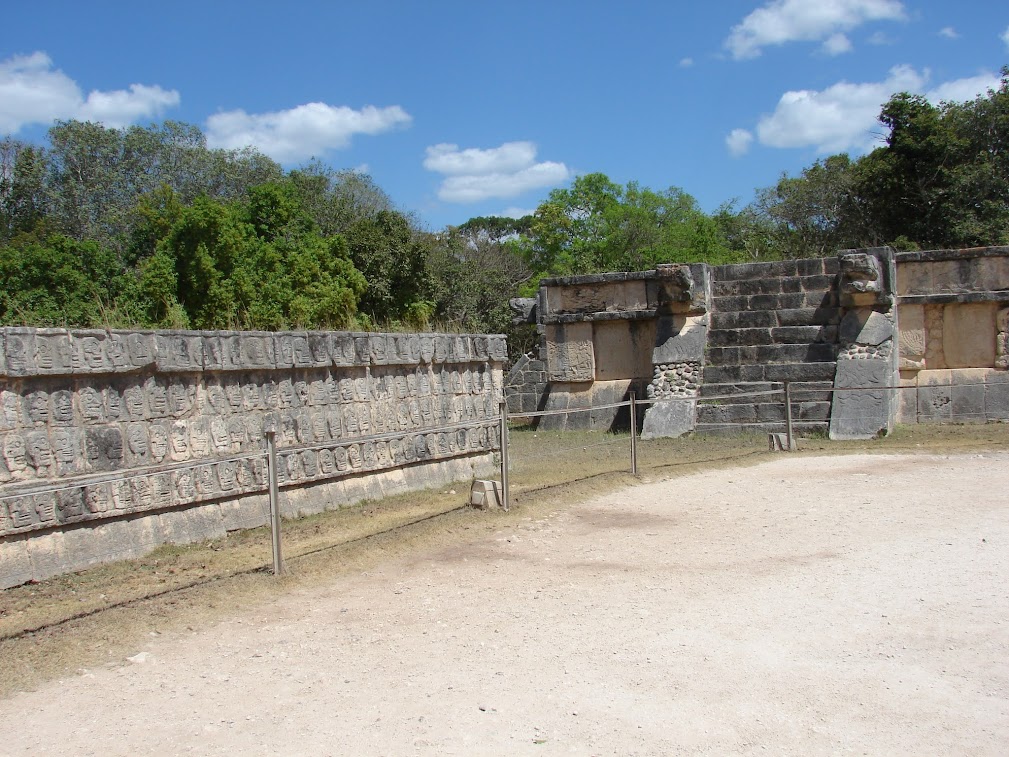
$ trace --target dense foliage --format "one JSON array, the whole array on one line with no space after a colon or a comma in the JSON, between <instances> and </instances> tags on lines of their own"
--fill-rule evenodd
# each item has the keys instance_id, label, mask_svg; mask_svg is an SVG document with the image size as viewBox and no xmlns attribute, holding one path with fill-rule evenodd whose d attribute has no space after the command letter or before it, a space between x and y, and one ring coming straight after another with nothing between
<instances>
[{"instance_id":1,"label":"dense foliage","mask_svg":"<svg viewBox=\"0 0 1009 757\"><path fill-rule=\"evenodd\" d=\"M632 182L622 186L599 173L580 176L567 188L553 190L532 215L519 219L483 217L434 233L421 229L414 218L398 210L370 177L313 162L289 172L255 150L213 150L198 127L179 123L117 129L73 121L54 124L43 147L8 138L0 143L0 324L214 328L437 328L510 333L514 349L522 349L532 337L510 325L509 297L531 293L543 276L649 269L662 262L754 260L829 255L840 248L890 244L901 249L1009 244L1009 67L998 89L967 103L932 104L920 96L896 94L883 108L879 119L887 131L885 144L856 160L842 153L819 160L796 176L785 176L742 209L730 203L706 215L689 194L675 187L657 191Z\"/></svg>"}]
</instances>

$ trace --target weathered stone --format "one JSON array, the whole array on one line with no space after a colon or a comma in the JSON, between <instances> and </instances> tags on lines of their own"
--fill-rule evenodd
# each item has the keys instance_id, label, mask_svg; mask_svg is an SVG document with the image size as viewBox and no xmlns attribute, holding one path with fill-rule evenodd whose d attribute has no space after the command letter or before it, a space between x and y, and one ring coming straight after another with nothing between
<instances>
[{"instance_id":1,"label":"weathered stone","mask_svg":"<svg viewBox=\"0 0 1009 757\"><path fill-rule=\"evenodd\" d=\"M35 364L37 372L44 375L68 375L73 372L74 352L69 332L55 329L38 329L35 334Z\"/></svg>"},{"instance_id":2,"label":"weathered stone","mask_svg":"<svg viewBox=\"0 0 1009 757\"><path fill-rule=\"evenodd\" d=\"M874 255L864 252L849 252L840 255L840 260L842 304L848 307L871 305L881 301L884 291L883 275L879 261Z\"/></svg>"},{"instance_id":3,"label":"weathered stone","mask_svg":"<svg viewBox=\"0 0 1009 757\"><path fill-rule=\"evenodd\" d=\"M896 411L896 390L889 387L894 378L894 372L891 361L879 359L862 360L842 360L837 363L834 398L830 421L829 433L831 439L868 439L889 431Z\"/></svg>"},{"instance_id":4,"label":"weathered stone","mask_svg":"<svg viewBox=\"0 0 1009 757\"><path fill-rule=\"evenodd\" d=\"M695 426L696 406L696 399L669 399L656 402L646 409L641 435L641 439L667 438L675 438L694 430Z\"/></svg>"},{"instance_id":5,"label":"weathered stone","mask_svg":"<svg viewBox=\"0 0 1009 757\"><path fill-rule=\"evenodd\" d=\"M707 318L703 316L667 316L659 318L651 361L653 364L674 363L689 361L700 361L703 357L707 339Z\"/></svg>"},{"instance_id":6,"label":"weathered stone","mask_svg":"<svg viewBox=\"0 0 1009 757\"><path fill-rule=\"evenodd\" d=\"M947 367L953 368L993 367L995 361L996 347L996 337L995 322L998 305L992 301L984 303L961 303L946 305L942 312L942 349Z\"/></svg>"},{"instance_id":7,"label":"weathered stone","mask_svg":"<svg viewBox=\"0 0 1009 757\"><path fill-rule=\"evenodd\" d=\"M591 382L595 376L595 364L593 348L591 323L561 324L548 327L547 360L549 379L555 382Z\"/></svg>"},{"instance_id":8,"label":"weathered stone","mask_svg":"<svg viewBox=\"0 0 1009 757\"><path fill-rule=\"evenodd\" d=\"M848 312L843 318L839 326L839 339L842 345L849 345L854 344L876 346L888 340L892 339L894 330L892 322L884 315L876 311L864 309L856 309Z\"/></svg>"},{"instance_id":9,"label":"weathered stone","mask_svg":"<svg viewBox=\"0 0 1009 757\"><path fill-rule=\"evenodd\" d=\"M475 508L483 510L502 507L501 491L499 482L491 480L474 480L471 485L470 504Z\"/></svg>"},{"instance_id":10,"label":"weathered stone","mask_svg":"<svg viewBox=\"0 0 1009 757\"><path fill-rule=\"evenodd\" d=\"M924 306L920 305L902 305L898 306L899 346L902 370L906 360L910 365L909 367L923 368L926 351L926 338Z\"/></svg>"},{"instance_id":11,"label":"weathered stone","mask_svg":"<svg viewBox=\"0 0 1009 757\"><path fill-rule=\"evenodd\" d=\"M987 375L994 371L985 368L975 369L951 370L952 387L950 391L951 401L951 420L955 423L986 423L985 388Z\"/></svg>"},{"instance_id":12,"label":"weathered stone","mask_svg":"<svg viewBox=\"0 0 1009 757\"><path fill-rule=\"evenodd\" d=\"M203 341L201 336L184 332L157 332L155 336L155 362L159 371L166 372L202 370L203 366Z\"/></svg>"},{"instance_id":13,"label":"weathered stone","mask_svg":"<svg viewBox=\"0 0 1009 757\"><path fill-rule=\"evenodd\" d=\"M926 370L918 373L918 422L949 422L952 418L952 376L950 370Z\"/></svg>"},{"instance_id":14,"label":"weathered stone","mask_svg":"<svg viewBox=\"0 0 1009 757\"><path fill-rule=\"evenodd\" d=\"M988 421L1004 421L1009 420L1009 373L993 370L986 375L985 384L985 416Z\"/></svg>"}]
</instances>

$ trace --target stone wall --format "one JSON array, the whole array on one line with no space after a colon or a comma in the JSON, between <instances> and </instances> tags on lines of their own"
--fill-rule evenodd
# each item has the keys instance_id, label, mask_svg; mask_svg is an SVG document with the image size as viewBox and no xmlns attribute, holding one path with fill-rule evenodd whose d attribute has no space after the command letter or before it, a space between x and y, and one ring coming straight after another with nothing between
<instances>
[{"instance_id":1,"label":"stone wall","mask_svg":"<svg viewBox=\"0 0 1009 757\"><path fill-rule=\"evenodd\" d=\"M565 430L586 429L609 429L628 426L629 414L625 408L588 409L626 401L633 390L642 398L652 375L651 351L655 343L659 282L654 272L622 273L547 279L542 282L536 310L542 345L540 351L546 370L546 391L539 395L537 406L544 410L587 410L543 417L540 421L541 428Z\"/></svg>"},{"instance_id":2,"label":"stone wall","mask_svg":"<svg viewBox=\"0 0 1009 757\"><path fill-rule=\"evenodd\" d=\"M539 422L546 428L627 429L627 413L612 409L588 409L626 400L630 391L656 401L644 414L644 436L674 436L693 430L780 429L784 408L774 394L784 381L802 382L802 398L793 409L800 432L829 432L833 438L864 438L888 431L895 423L1009 420L1009 246L977 249L897 253L885 248L841 251L832 258L711 267L703 264L663 266L654 271L547 279L524 311L537 325L542 343L536 356L544 370L532 371L533 362L512 374L509 386L512 413L537 409L586 411L545 417ZM765 398L748 399L745 395L767 391Z\"/></svg>"},{"instance_id":3,"label":"stone wall","mask_svg":"<svg viewBox=\"0 0 1009 757\"><path fill-rule=\"evenodd\" d=\"M1009 420L1009 292L1009 246L960 250L939 250L896 254L899 334L900 402L899 418L900 422L984 422Z\"/></svg>"},{"instance_id":4,"label":"stone wall","mask_svg":"<svg viewBox=\"0 0 1009 757\"><path fill-rule=\"evenodd\" d=\"M291 515L317 511L365 498L471 476L492 463L503 384L504 336L303 332L272 333L97 331L8 328L0 330L0 585L8 586L105 561L142 554L161 543L192 541L267 522L265 432L276 431L283 511Z\"/></svg>"}]
</instances>

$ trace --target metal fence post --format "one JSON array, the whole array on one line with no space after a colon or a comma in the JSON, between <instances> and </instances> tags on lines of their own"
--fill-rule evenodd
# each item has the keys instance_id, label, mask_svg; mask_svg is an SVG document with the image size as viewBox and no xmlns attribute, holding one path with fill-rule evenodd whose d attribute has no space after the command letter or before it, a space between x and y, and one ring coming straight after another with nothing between
<instances>
[{"instance_id":1,"label":"metal fence post","mask_svg":"<svg viewBox=\"0 0 1009 757\"><path fill-rule=\"evenodd\" d=\"M282 558L281 545L281 522L279 506L279 492L277 468L276 441L276 433L273 429L265 432L267 443L268 453L269 500L270 506L273 558L273 566L275 575L282 575L285 571Z\"/></svg>"},{"instance_id":2,"label":"metal fence post","mask_svg":"<svg viewBox=\"0 0 1009 757\"><path fill-rule=\"evenodd\" d=\"M633 476L638 474L637 456L636 415L636 393L632 391L630 394L630 429L631 435L630 439L631 461L631 472Z\"/></svg>"},{"instance_id":3,"label":"metal fence post","mask_svg":"<svg viewBox=\"0 0 1009 757\"><path fill-rule=\"evenodd\" d=\"M785 417L786 421L786 436L787 450L792 451L795 449L794 444L792 417L792 406L791 399L790 382L786 380L784 383Z\"/></svg>"},{"instance_id":4,"label":"metal fence post","mask_svg":"<svg viewBox=\"0 0 1009 757\"><path fill-rule=\"evenodd\" d=\"M508 455L507 402L502 401L500 405L500 443L501 477L502 485L501 502L503 510L508 511L510 506L509 497L509 487L508 470L509 466Z\"/></svg>"}]
</instances>

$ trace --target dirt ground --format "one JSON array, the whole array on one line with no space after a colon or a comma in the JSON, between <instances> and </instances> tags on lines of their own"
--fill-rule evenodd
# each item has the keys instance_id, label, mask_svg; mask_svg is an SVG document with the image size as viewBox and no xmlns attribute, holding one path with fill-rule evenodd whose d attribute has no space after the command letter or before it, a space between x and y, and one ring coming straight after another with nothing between
<instances>
[{"instance_id":1,"label":"dirt ground","mask_svg":"<svg viewBox=\"0 0 1009 757\"><path fill-rule=\"evenodd\" d=\"M1009 738L1009 511L1004 482L1009 452L993 451L954 455L767 456L757 465L652 479L581 503L564 503L497 521L465 538L425 546L310 585L292 583L288 594L257 600L209 626L156 629L116 659L0 701L0 754L554 755L785 754L1004 754Z\"/></svg>"}]
</instances>

